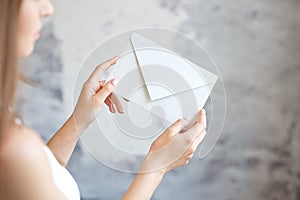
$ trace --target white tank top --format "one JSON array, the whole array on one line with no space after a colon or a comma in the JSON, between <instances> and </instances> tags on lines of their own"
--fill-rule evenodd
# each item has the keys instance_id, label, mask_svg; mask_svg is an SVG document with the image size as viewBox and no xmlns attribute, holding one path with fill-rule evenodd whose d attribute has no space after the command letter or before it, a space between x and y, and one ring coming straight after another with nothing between
<instances>
[{"instance_id":1,"label":"white tank top","mask_svg":"<svg viewBox=\"0 0 300 200\"><path fill-rule=\"evenodd\" d=\"M72 176L66 168L60 165L60 164L55 157L49 148L45 145L44 144L44 148L48 158L50 164L53 177L55 183L58 189L66 196L68 200L80 200L80 193L76 182Z\"/></svg>"}]
</instances>

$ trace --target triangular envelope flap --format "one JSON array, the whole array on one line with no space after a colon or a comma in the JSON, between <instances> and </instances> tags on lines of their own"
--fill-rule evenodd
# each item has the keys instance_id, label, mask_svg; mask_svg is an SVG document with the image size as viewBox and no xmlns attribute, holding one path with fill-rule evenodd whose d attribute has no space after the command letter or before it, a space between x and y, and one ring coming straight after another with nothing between
<instances>
[{"instance_id":1,"label":"triangular envelope flap","mask_svg":"<svg viewBox=\"0 0 300 200\"><path fill-rule=\"evenodd\" d=\"M136 57L144 79L148 92L150 96L151 100L156 100L176 94L182 92L209 85L214 85L218 78L218 76L200 67L188 60L177 55L173 52L135 33L133 33L131 37L131 41L135 52ZM170 90L160 90L157 88L161 87L162 86L169 87Z\"/></svg>"},{"instance_id":2,"label":"triangular envelope flap","mask_svg":"<svg viewBox=\"0 0 300 200\"><path fill-rule=\"evenodd\" d=\"M133 32L131 36L131 41L133 45L134 50L136 50L140 48L141 49L149 47L150 48L158 48L168 50L164 48L150 40L134 32Z\"/></svg>"},{"instance_id":3,"label":"triangular envelope flap","mask_svg":"<svg viewBox=\"0 0 300 200\"><path fill-rule=\"evenodd\" d=\"M205 80L208 86L209 85L213 85L217 82L218 78L218 76L211 72L203 68L198 66L190 61L186 60L189 62L199 71L201 75Z\"/></svg>"}]
</instances>

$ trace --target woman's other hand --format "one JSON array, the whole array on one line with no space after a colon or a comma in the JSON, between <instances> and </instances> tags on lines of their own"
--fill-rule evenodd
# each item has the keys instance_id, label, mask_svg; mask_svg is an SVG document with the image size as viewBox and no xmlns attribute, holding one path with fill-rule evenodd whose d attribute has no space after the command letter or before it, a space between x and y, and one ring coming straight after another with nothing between
<instances>
[{"instance_id":1,"label":"woman's other hand","mask_svg":"<svg viewBox=\"0 0 300 200\"><path fill-rule=\"evenodd\" d=\"M106 69L113 65L117 62L118 57L114 57L97 66L88 79L83 85L77 104L74 110L73 115L75 122L76 127L79 133L85 130L95 119L104 103L109 107L110 112L115 113L117 110L119 113L123 113L123 109L121 104L118 98L113 92L117 84L118 80L114 79L109 81L105 83L101 78Z\"/></svg>"},{"instance_id":2,"label":"woman's other hand","mask_svg":"<svg viewBox=\"0 0 300 200\"><path fill-rule=\"evenodd\" d=\"M198 146L206 135L206 115L204 109L199 112L199 117L198 119L191 128L187 128L190 122L182 119L178 120L173 124L161 135L154 141L150 148L150 150L143 163L141 170L141 172L158 172L163 174L163 175L169 171L181 166L186 165L192 157Z\"/></svg>"}]
</instances>

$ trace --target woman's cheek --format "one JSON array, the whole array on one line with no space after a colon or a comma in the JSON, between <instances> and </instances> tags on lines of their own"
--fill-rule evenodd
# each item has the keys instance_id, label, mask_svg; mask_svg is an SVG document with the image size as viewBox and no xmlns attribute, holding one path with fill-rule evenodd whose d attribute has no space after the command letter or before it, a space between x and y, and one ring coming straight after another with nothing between
<instances>
[{"instance_id":1,"label":"woman's cheek","mask_svg":"<svg viewBox=\"0 0 300 200\"><path fill-rule=\"evenodd\" d=\"M35 41L36 39L35 32L35 28L37 27L34 26L36 21L39 20L35 4L30 3L34 1L24 1L23 5L21 6L18 31L18 51L19 51L18 55L21 57L25 57L31 54L33 50Z\"/></svg>"},{"instance_id":2,"label":"woman's cheek","mask_svg":"<svg viewBox=\"0 0 300 200\"><path fill-rule=\"evenodd\" d=\"M29 32L31 31L24 31L27 29L22 29L19 31L18 42L18 53L19 57L25 57L31 54L33 50L34 44L34 38L32 33Z\"/></svg>"}]
</instances>

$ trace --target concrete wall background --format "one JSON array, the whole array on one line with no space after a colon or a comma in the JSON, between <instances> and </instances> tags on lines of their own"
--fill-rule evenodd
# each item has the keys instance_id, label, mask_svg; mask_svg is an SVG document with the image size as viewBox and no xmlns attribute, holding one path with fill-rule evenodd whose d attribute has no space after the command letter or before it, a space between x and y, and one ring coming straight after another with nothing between
<instances>
[{"instance_id":1,"label":"concrete wall background","mask_svg":"<svg viewBox=\"0 0 300 200\"><path fill-rule=\"evenodd\" d=\"M175 29L193 37L205 46L218 64L226 86L228 101L228 111L225 127L220 139L213 152L205 159L200 161L195 158L187 167L176 170L167 175L152 199L187 199L191 200L206 199L214 200L259 199L263 200L286 199L293 200L300 199L300 89L300 2L296 0L239 1L235 0L224 1L218 0L207 1L197 0L166 0L144 1L133 0L125 1L92 0L88 1L78 0L53 0L56 10L55 16L47 23L33 55L23 63L23 72L39 84L38 88L34 88L20 84L19 103L18 109L26 124L41 133L46 142L62 124L72 110L73 85L82 62L91 50L102 41L120 32L137 28L151 26ZM98 163L78 145L68 167L79 185L83 199L89 200L104 199L120 199L135 175L117 172Z\"/></svg>"}]
</instances>

